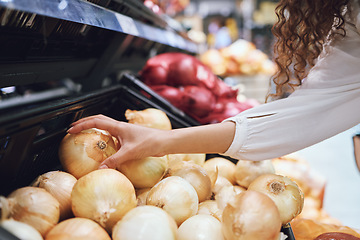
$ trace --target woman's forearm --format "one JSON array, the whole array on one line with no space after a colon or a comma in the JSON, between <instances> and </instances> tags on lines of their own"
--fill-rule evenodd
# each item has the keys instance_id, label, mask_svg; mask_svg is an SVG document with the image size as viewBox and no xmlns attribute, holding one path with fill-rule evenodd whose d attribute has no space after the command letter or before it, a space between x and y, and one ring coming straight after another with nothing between
<instances>
[{"instance_id":1,"label":"woman's forearm","mask_svg":"<svg viewBox=\"0 0 360 240\"><path fill-rule=\"evenodd\" d=\"M235 123L230 121L216 124L212 124L188 128L175 129L159 138L161 142L162 149L161 150L163 154L182 153L224 153L230 146L233 140L235 133Z\"/></svg>"}]
</instances>

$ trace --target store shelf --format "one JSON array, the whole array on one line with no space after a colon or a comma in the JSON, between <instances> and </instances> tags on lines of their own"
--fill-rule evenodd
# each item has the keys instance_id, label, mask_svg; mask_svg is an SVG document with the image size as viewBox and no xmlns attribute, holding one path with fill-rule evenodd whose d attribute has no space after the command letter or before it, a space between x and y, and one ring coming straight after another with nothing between
<instances>
[{"instance_id":1,"label":"store shelf","mask_svg":"<svg viewBox=\"0 0 360 240\"><path fill-rule=\"evenodd\" d=\"M193 52L197 52L197 45L194 43L184 38L168 27L164 29L158 28L141 22L130 17L117 12L106 9L94 4L80 0L74 0L70 1L64 0L59 1L47 0L34 0L30 1L24 0L7 0L3 1L0 1L0 7L4 7L9 11L21 11L31 13L29 17L19 18L18 26L31 26L32 22L36 14L58 19L64 20L115 31L147 39L171 46L187 50ZM6 19L2 19L2 25L6 24Z\"/></svg>"}]
</instances>

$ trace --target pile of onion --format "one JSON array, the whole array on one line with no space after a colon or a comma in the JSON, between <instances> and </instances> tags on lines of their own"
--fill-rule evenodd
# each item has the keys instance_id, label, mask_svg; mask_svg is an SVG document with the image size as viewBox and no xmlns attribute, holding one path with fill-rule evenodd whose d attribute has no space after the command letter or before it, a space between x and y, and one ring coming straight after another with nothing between
<instances>
[{"instance_id":1,"label":"pile of onion","mask_svg":"<svg viewBox=\"0 0 360 240\"><path fill-rule=\"evenodd\" d=\"M71 174L77 178L77 179L92 171L96 170L105 159L116 153L118 149L118 145L114 142L114 138L106 131L94 128L88 129L75 134L67 134L62 140L60 144L58 152L60 161L65 171Z\"/></svg>"},{"instance_id":2,"label":"pile of onion","mask_svg":"<svg viewBox=\"0 0 360 240\"><path fill-rule=\"evenodd\" d=\"M192 216L196 214L198 210L198 204L199 202L197 193L193 186L186 180L181 177L177 176L171 176L163 179L153 187L151 189L148 193L146 201L146 205L152 205L163 209L173 217L176 222L178 226L187 219Z\"/></svg>"},{"instance_id":3,"label":"pile of onion","mask_svg":"<svg viewBox=\"0 0 360 240\"><path fill-rule=\"evenodd\" d=\"M7 198L0 197L1 203L1 209L2 219L12 218L17 221L25 223L33 227L44 237L48 231L52 228L58 223L60 215L60 205L57 199L45 190L41 188L35 187L23 187L17 189L9 194Z\"/></svg>"},{"instance_id":4,"label":"pile of onion","mask_svg":"<svg viewBox=\"0 0 360 240\"><path fill-rule=\"evenodd\" d=\"M73 187L77 180L74 176L66 172L60 171L50 171L39 176L32 184L32 186L37 187L43 188L47 191L59 201L60 207L60 220L66 219L73 216L71 206L71 194Z\"/></svg>"},{"instance_id":5,"label":"pile of onion","mask_svg":"<svg viewBox=\"0 0 360 240\"><path fill-rule=\"evenodd\" d=\"M193 162L201 166L205 163L206 158L206 154L202 153L193 153L191 154L170 154L168 155L169 165L170 166L173 164L175 164L182 161L186 161Z\"/></svg>"},{"instance_id":6,"label":"pile of onion","mask_svg":"<svg viewBox=\"0 0 360 240\"><path fill-rule=\"evenodd\" d=\"M237 195L225 208L223 212L222 226L225 239L230 240L278 240L280 234L281 226L280 214L276 205L268 196L260 192L248 190Z\"/></svg>"},{"instance_id":7,"label":"pile of onion","mask_svg":"<svg viewBox=\"0 0 360 240\"><path fill-rule=\"evenodd\" d=\"M216 157L206 160L203 166L204 167L206 171L217 171L219 176L222 176L229 180L231 184L235 184L236 183L234 174L235 172L235 167L236 167L235 163L234 163L227 159L222 157Z\"/></svg>"},{"instance_id":8,"label":"pile of onion","mask_svg":"<svg viewBox=\"0 0 360 240\"><path fill-rule=\"evenodd\" d=\"M0 226L16 237L20 239L33 240L43 240L42 236L35 228L28 224L11 219L8 219L0 221Z\"/></svg>"},{"instance_id":9,"label":"pile of onion","mask_svg":"<svg viewBox=\"0 0 360 240\"><path fill-rule=\"evenodd\" d=\"M222 232L222 226L220 221L216 218L210 215L206 214L199 214L191 217L184 221L179 227L177 231L177 240L201 239L212 240L225 240Z\"/></svg>"},{"instance_id":10,"label":"pile of onion","mask_svg":"<svg viewBox=\"0 0 360 240\"><path fill-rule=\"evenodd\" d=\"M74 186L71 195L72 209L75 216L78 217L88 218L93 220L98 223L110 233L113 227L126 213L137 205L135 190L132 184L125 175L114 169L99 169L91 172L79 179Z\"/></svg>"},{"instance_id":11,"label":"pile of onion","mask_svg":"<svg viewBox=\"0 0 360 240\"><path fill-rule=\"evenodd\" d=\"M197 214L207 214L212 216L216 218L220 221L222 221L222 210L220 210L216 201L214 200L207 200L200 203L199 202L198 210Z\"/></svg>"},{"instance_id":12,"label":"pile of onion","mask_svg":"<svg viewBox=\"0 0 360 240\"><path fill-rule=\"evenodd\" d=\"M150 240L157 240L162 239L171 240L175 240L176 238L177 225L173 218L165 211L163 209L149 205L137 207L131 210L114 226L112 234L112 240L141 240L145 239Z\"/></svg>"},{"instance_id":13,"label":"pile of onion","mask_svg":"<svg viewBox=\"0 0 360 240\"><path fill-rule=\"evenodd\" d=\"M146 108L148 109L140 110L141 111L127 109L125 112L125 116L129 123L140 125L148 127L166 130L171 130L172 128L171 123L166 113L161 110L154 108Z\"/></svg>"},{"instance_id":14,"label":"pile of onion","mask_svg":"<svg viewBox=\"0 0 360 240\"><path fill-rule=\"evenodd\" d=\"M141 159L137 159L125 162L120 165L117 169L121 172L131 181L135 188L146 188L154 186L158 181L160 181L168 167L168 160L166 155L161 157L148 157Z\"/></svg>"},{"instance_id":15,"label":"pile of onion","mask_svg":"<svg viewBox=\"0 0 360 240\"><path fill-rule=\"evenodd\" d=\"M84 218L75 217L62 221L49 231L44 240L67 240L71 239L78 240L82 239L85 240L111 240L111 239L107 232L98 224L90 219Z\"/></svg>"},{"instance_id":16,"label":"pile of onion","mask_svg":"<svg viewBox=\"0 0 360 240\"><path fill-rule=\"evenodd\" d=\"M285 225L301 213L304 203L304 197L303 193L296 183L287 177L275 174L263 174L257 178L249 185L248 190L251 190L261 192L265 194L273 200L278 208L282 224Z\"/></svg>"},{"instance_id":17,"label":"pile of onion","mask_svg":"<svg viewBox=\"0 0 360 240\"><path fill-rule=\"evenodd\" d=\"M200 202L210 199L212 192L211 184L211 180L205 169L195 163L183 161L176 164L167 169L164 178L171 176L178 176L183 178L189 182L193 186L197 193L199 201Z\"/></svg>"},{"instance_id":18,"label":"pile of onion","mask_svg":"<svg viewBox=\"0 0 360 240\"><path fill-rule=\"evenodd\" d=\"M239 160L236 164L236 166L234 176L237 184L246 188L250 185L251 182L259 176L263 174L267 174L269 173L274 174L275 170L271 160L255 161Z\"/></svg>"},{"instance_id":19,"label":"pile of onion","mask_svg":"<svg viewBox=\"0 0 360 240\"><path fill-rule=\"evenodd\" d=\"M233 186L226 186L220 189L220 190L215 196L215 200L217 204L219 209L222 211L231 200L238 194L242 192L246 191L246 189L240 186L236 185L231 185Z\"/></svg>"}]
</instances>

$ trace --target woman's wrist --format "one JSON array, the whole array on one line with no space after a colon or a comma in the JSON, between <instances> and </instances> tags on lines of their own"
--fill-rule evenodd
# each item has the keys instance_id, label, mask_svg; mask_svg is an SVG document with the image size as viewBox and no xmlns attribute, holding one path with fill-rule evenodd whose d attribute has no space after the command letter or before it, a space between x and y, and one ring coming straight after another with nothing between
<instances>
[{"instance_id":1,"label":"woman's wrist","mask_svg":"<svg viewBox=\"0 0 360 240\"><path fill-rule=\"evenodd\" d=\"M226 151L230 146L233 140L235 133L235 122L224 122L222 123L205 125L201 126L177 129L170 130L169 132L165 131L158 134L156 138L158 142L159 150L163 155L177 153L222 153Z\"/></svg>"}]
</instances>

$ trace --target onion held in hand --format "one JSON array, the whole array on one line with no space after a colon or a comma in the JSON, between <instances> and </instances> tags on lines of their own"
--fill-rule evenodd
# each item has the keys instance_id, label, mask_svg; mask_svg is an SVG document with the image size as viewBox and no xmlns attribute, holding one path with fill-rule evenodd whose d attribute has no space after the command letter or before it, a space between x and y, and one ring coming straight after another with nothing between
<instances>
[{"instance_id":1,"label":"onion held in hand","mask_svg":"<svg viewBox=\"0 0 360 240\"><path fill-rule=\"evenodd\" d=\"M75 134L67 134L63 139L60 144L58 153L60 161L65 171L68 172L77 178L79 178L92 171L96 170L105 159L116 153L118 148L111 135L106 131L94 128L85 130Z\"/></svg>"}]
</instances>

